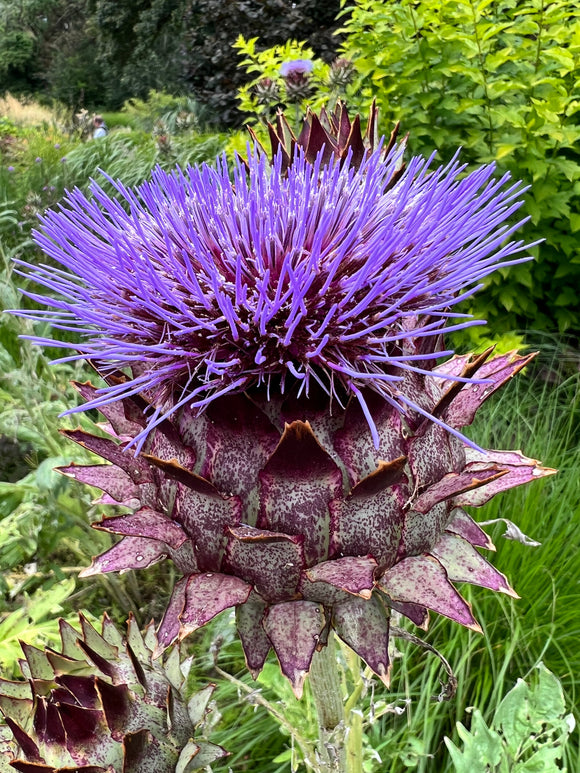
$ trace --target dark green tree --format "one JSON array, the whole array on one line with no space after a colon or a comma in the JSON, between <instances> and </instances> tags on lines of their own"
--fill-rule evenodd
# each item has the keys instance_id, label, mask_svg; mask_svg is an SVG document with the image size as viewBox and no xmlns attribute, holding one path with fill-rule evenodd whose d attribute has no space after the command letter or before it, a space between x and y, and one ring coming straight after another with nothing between
<instances>
[{"instance_id":1,"label":"dark green tree","mask_svg":"<svg viewBox=\"0 0 580 773\"><path fill-rule=\"evenodd\" d=\"M98 32L98 59L103 71L106 102L111 106L119 106L130 97L145 98L151 88L193 95L206 107L210 122L221 127L240 125L244 117L237 108L236 90L248 77L238 68L239 56L232 46L240 33L247 37L259 36L264 48L291 39L307 40L317 54L328 60L333 59L340 39L332 33L338 27L336 17L340 9L340 0L327 0L323 2L276 0L139 0L131 3L121 3L117 0L92 0L93 22Z\"/></svg>"},{"instance_id":2,"label":"dark green tree","mask_svg":"<svg viewBox=\"0 0 580 773\"><path fill-rule=\"evenodd\" d=\"M17 94L33 93L60 100L75 109L82 105L92 106L102 102L102 75L95 57L96 38L88 0L21 0L17 3L10 0L0 0L0 92L11 91Z\"/></svg>"},{"instance_id":3,"label":"dark green tree","mask_svg":"<svg viewBox=\"0 0 580 773\"><path fill-rule=\"evenodd\" d=\"M247 37L259 36L261 45L268 47L291 39L306 40L318 56L328 60L334 58L340 39L332 33L338 28L336 17L340 9L340 0L294 0L132 0L0 0L0 91L39 93L66 103L73 108L117 108L133 96L144 100L152 89L193 96L206 107L210 123L220 127L241 125L243 117L237 106L237 89L248 77L238 66L240 56L232 46L240 33Z\"/></svg>"},{"instance_id":4,"label":"dark green tree","mask_svg":"<svg viewBox=\"0 0 580 773\"><path fill-rule=\"evenodd\" d=\"M98 32L98 40L96 56L104 75L104 101L111 107L118 107L130 97L145 98L151 89L175 92L184 90L183 78L182 45L184 10L184 0L138 0L130 3L117 0L92 0L93 22Z\"/></svg>"}]
</instances>

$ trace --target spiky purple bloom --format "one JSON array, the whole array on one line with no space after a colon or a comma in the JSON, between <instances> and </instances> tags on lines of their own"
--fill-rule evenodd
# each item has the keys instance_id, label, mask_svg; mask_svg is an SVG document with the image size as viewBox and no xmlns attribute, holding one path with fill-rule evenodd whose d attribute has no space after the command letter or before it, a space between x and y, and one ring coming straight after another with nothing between
<instances>
[{"instance_id":1,"label":"spiky purple bloom","mask_svg":"<svg viewBox=\"0 0 580 773\"><path fill-rule=\"evenodd\" d=\"M76 430L67 435L109 463L61 468L63 473L103 490L102 503L123 505L133 511L105 519L96 526L123 538L94 562L82 575L145 567L169 557L181 572L158 632L160 649L189 634L224 610L236 606L236 623L251 674L258 675L271 648L299 696L315 650L325 646L332 629L388 683L390 619L394 609L425 628L430 609L478 631L478 624L455 584L467 582L514 595L507 581L475 548L490 548L489 539L462 507L482 505L497 493L553 472L518 452L478 450L461 435L482 403L530 361L515 354L453 357L440 364L442 331L475 323L452 310L495 267L520 261L523 242L505 243L515 228L506 222L519 205L520 186L493 179L492 165L466 175L456 160L432 172L427 161L415 157L403 172L400 146L385 156L373 140L376 112L373 108L366 136L342 109L326 127L312 117L292 157L274 132L278 152L271 169L263 152L235 165L232 184L224 158L216 168L156 173L134 192L117 183L118 202L93 183L91 200L75 190L58 212L47 213L36 239L63 268L26 266L28 273L58 297L30 296L52 309L24 314L82 334L74 358L88 357L105 380L105 388L76 384L88 407L98 407L105 416L107 437ZM143 451L135 456L125 452L132 446Z\"/></svg>"},{"instance_id":2,"label":"spiky purple bloom","mask_svg":"<svg viewBox=\"0 0 580 773\"><path fill-rule=\"evenodd\" d=\"M264 158L249 157L249 176L241 162L235 163L232 186L225 158L213 168L153 172L152 180L132 192L117 182L118 202L93 182L90 199L75 189L57 211L47 212L35 237L45 252L63 267L23 265L30 276L57 296L29 295L55 311L24 311L27 317L51 322L54 327L82 334L72 359L91 358L113 370L134 367L134 376L126 382L105 387L84 408L95 408L145 389L156 408L136 440L139 449L150 430L185 405L202 410L221 395L260 386L284 392L288 379L300 381L300 393L308 395L313 382L338 401L354 394L368 416L361 389L369 387L402 411L424 409L400 387L407 371L423 372L436 358L451 352L434 349L424 355L406 346L407 339L437 338L450 318L458 319L448 330L477 324L449 308L475 291L480 280L496 268L520 261L507 259L524 249L521 241L503 244L517 226L504 222L519 206L520 184L506 185L509 175L493 180L493 164L466 175L456 159L434 171L423 158L413 158L394 187L388 185L401 162L401 149L394 148L385 161L378 150L368 156L358 171L334 161L309 164L299 152L285 179L280 176L280 155L271 169Z\"/></svg>"}]
</instances>

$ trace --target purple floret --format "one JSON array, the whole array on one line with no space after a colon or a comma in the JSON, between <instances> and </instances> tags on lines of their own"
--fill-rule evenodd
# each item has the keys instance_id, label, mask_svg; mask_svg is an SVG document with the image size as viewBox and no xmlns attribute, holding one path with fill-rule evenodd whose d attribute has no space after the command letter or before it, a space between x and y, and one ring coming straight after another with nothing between
<instances>
[{"instance_id":1,"label":"purple floret","mask_svg":"<svg viewBox=\"0 0 580 773\"><path fill-rule=\"evenodd\" d=\"M430 338L435 342L443 329L454 330L480 323L452 310L454 305L471 295L494 269L523 261L524 242L506 241L519 225L506 222L521 204L522 186L508 183L509 175L494 180L492 164L467 174L456 159L434 171L423 157L413 158L394 187L387 186L401 162L402 149L395 147L385 160L378 149L356 170L333 159L327 164L306 162L300 149L285 179L280 175L280 154L271 168L265 158L251 153L247 170L240 160L233 167L233 183L225 157L212 167L153 171L152 179L132 191L116 181L117 201L93 181L89 199L78 190L69 193L58 211L47 211L35 241L60 266L21 264L25 273L56 296L27 293L32 299L48 307L48 311L20 311L22 315L82 335L75 354L62 359L95 358L105 370L123 369L130 379L100 389L97 397L76 410L87 410L145 390L156 408L135 443L139 449L150 429L187 404L201 411L219 396L259 387L283 391L298 380L303 395L316 383L336 400L355 394L368 417L362 391L370 387L403 412L421 409L401 386L407 371L421 372L448 350L417 354L415 342ZM66 347L64 342L33 338L37 343Z\"/></svg>"},{"instance_id":2,"label":"purple floret","mask_svg":"<svg viewBox=\"0 0 580 773\"><path fill-rule=\"evenodd\" d=\"M313 69L313 61L306 59L297 59L283 62L280 68L280 75L283 77L287 77L296 74L309 74Z\"/></svg>"}]
</instances>

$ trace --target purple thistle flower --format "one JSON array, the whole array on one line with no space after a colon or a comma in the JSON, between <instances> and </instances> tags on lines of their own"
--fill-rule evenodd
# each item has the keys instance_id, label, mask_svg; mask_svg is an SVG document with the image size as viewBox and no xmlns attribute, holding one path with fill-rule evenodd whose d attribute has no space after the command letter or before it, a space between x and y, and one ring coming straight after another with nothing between
<instances>
[{"instance_id":1,"label":"purple thistle flower","mask_svg":"<svg viewBox=\"0 0 580 773\"><path fill-rule=\"evenodd\" d=\"M517 452L478 449L460 434L485 400L534 358L509 354L453 357L438 365L442 332L479 323L454 309L494 268L520 262L523 242L508 241L516 226L507 222L520 205L521 185L494 178L491 164L468 174L456 159L433 171L425 159L415 158L403 168L401 145L387 152L375 142L376 110L373 106L364 140L358 118L351 124L345 112L308 120L292 154L274 130L269 133L277 151L271 167L258 149L230 172L224 157L215 168L155 171L151 180L132 191L112 181L119 199L112 199L94 182L90 199L73 190L58 211L45 214L36 241L59 266L21 264L22 270L51 293L29 295L50 309L19 313L76 333L74 358L88 357L107 385L75 384L88 409L98 407L107 420L104 437L75 429L66 435L108 463L60 468L62 473L103 490L100 502L132 509L96 525L122 538L82 572L82 576L146 567L168 557L180 572L158 632L160 650L195 630L226 609L236 607L236 625L251 674L256 678L272 648L298 697L316 650L327 646L332 629L388 685L390 621L393 609L425 629L431 610L480 631L472 610L453 584L466 582L515 596L506 579L477 550L492 547L488 537L462 507L479 506L501 492L554 472ZM144 452L131 457L125 450L132 446Z\"/></svg>"},{"instance_id":2,"label":"purple thistle flower","mask_svg":"<svg viewBox=\"0 0 580 773\"><path fill-rule=\"evenodd\" d=\"M13 173L15 171L15 167L11 165L7 167L7 171L10 173Z\"/></svg>"},{"instance_id":3,"label":"purple thistle flower","mask_svg":"<svg viewBox=\"0 0 580 773\"><path fill-rule=\"evenodd\" d=\"M288 77L297 74L308 74L312 72L313 68L313 61L306 59L297 59L283 62L280 68L280 75L283 77Z\"/></svg>"},{"instance_id":4,"label":"purple thistle flower","mask_svg":"<svg viewBox=\"0 0 580 773\"><path fill-rule=\"evenodd\" d=\"M37 156L35 159L35 163L39 164L40 163L42 162L42 158Z\"/></svg>"},{"instance_id":5,"label":"purple thistle flower","mask_svg":"<svg viewBox=\"0 0 580 773\"><path fill-rule=\"evenodd\" d=\"M481 323L453 310L455 304L471 295L492 270L528 259L514 256L525 248L522 241L504 243L519 225L505 222L520 207L521 184L508 184L509 174L494 180L492 164L467 174L455 157L447 166L431 170L431 159L413 158L394 187L387 184L401 164L402 149L395 147L385 160L380 149L369 155L357 171L336 161L308 163L299 149L285 180L280 176L280 154L271 169L265 158L250 153L248 175L242 162L235 163L232 185L225 156L216 166L166 172L157 167L150 180L133 191L113 182L121 201L112 199L93 181L89 199L78 190L70 192L58 211L47 211L35 236L37 243L61 268L20 263L27 274L57 297L27 293L31 299L52 308L53 312L23 311L17 313L82 335L74 354L61 361L90 358L111 372L130 369L132 378L103 387L92 400L74 411L99 407L145 390L155 409L134 442L139 450L151 429L186 405L200 412L220 396L259 387L269 394L299 382L299 395L319 386L342 406L350 394L358 399L378 446L376 430L363 394L370 388L401 412L416 411L438 422L406 386L410 372L438 375L434 359L453 353L436 348L443 329L454 330ZM66 343L32 337L38 343L66 347ZM470 380L442 371L441 379Z\"/></svg>"}]
</instances>

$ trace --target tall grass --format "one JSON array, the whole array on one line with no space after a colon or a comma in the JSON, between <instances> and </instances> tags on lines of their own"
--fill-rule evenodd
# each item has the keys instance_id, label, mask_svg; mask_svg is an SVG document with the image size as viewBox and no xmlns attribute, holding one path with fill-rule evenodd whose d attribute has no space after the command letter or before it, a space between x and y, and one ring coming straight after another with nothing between
<instances>
[{"instance_id":1,"label":"tall grass","mask_svg":"<svg viewBox=\"0 0 580 773\"><path fill-rule=\"evenodd\" d=\"M500 495L483 508L471 512L478 521L505 517L517 523L523 532L541 542L541 547L528 547L502 538L503 525L490 529L498 552L488 557L509 578L522 598L518 601L474 587L463 588L485 633L481 636L438 617L426 638L450 660L460 681L456 698L450 703L433 703L439 691L440 668L437 662L408 645L402 646L402 660L394 667L393 697L411 698L406 716L377 724L370 732L370 741L386 762L384 771L401 771L401 755L409 753L409 738L416 738L416 769L424 773L442 773L453 769L441 741L445 734L453 736L457 719L465 722L468 707L477 706L489 720L500 701L518 677L525 678L540 659L562 680L570 708L576 707L579 684L580 664L578 605L580 582L580 421L580 381L577 359L567 363L564 349L548 344L536 364L506 387L503 392L479 413L471 434L484 447L503 449L522 448L526 454L559 469L559 474ZM568 770L578 770L580 761L577 734L568 747Z\"/></svg>"},{"instance_id":2,"label":"tall grass","mask_svg":"<svg viewBox=\"0 0 580 773\"><path fill-rule=\"evenodd\" d=\"M51 125L57 122L56 116L53 111L33 100L26 100L18 99L7 92L0 100L0 115L8 119L21 126L34 126Z\"/></svg>"}]
</instances>

